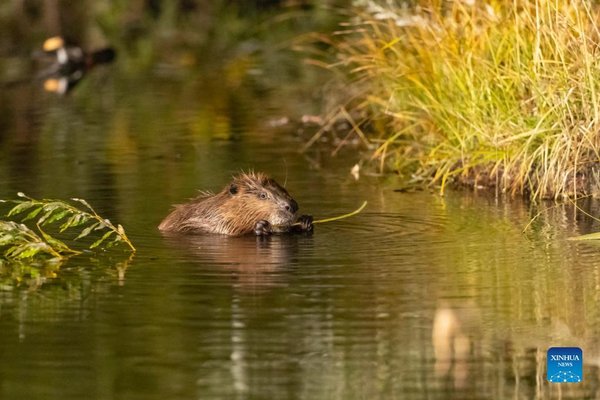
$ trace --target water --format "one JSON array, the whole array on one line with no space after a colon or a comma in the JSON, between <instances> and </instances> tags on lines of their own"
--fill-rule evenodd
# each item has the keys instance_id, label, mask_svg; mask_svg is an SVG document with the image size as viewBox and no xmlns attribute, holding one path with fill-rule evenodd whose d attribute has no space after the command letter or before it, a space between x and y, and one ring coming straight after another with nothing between
<instances>
[{"instance_id":1,"label":"water","mask_svg":"<svg viewBox=\"0 0 600 400\"><path fill-rule=\"evenodd\" d=\"M294 123L272 128L270 121L311 110L312 102L289 97L287 89L259 84L268 76L235 85L215 79L218 73L183 76L155 72L145 77L133 76L117 66L94 73L70 96L62 98L42 93L35 85L18 87L3 94L0 160L0 198L13 198L19 190L38 197L87 199L100 213L124 225L139 251L131 260L121 253L75 257L58 269L44 268L40 277L19 281L4 275L0 297L0 399L180 399L288 399L597 398L600 354L596 339L600 333L598 245L565 241L568 236L599 229L595 222L569 207L531 206L519 200L497 199L489 193L453 192L444 197L427 191L400 194L395 177L362 176L357 182L348 172L359 157L351 148L330 159L327 147L301 154L297 151L306 141ZM368 207L356 217L317 226L314 235L230 238L217 236L164 237L155 228L174 203L185 201L200 189L220 190L240 168L269 172L294 195L303 212L322 218L350 212L367 199ZM582 346L585 355L584 385L549 385L545 379L545 352L549 346ZM524 234L523 229L539 209L541 214ZM594 212L594 203L583 205Z\"/></svg>"}]
</instances>

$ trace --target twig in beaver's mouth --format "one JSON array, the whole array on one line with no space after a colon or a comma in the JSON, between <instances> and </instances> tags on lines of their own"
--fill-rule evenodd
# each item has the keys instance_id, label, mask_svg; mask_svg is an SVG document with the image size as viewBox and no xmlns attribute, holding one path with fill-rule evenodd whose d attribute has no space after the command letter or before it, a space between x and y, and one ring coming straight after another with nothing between
<instances>
[{"instance_id":1,"label":"twig in beaver's mouth","mask_svg":"<svg viewBox=\"0 0 600 400\"><path fill-rule=\"evenodd\" d=\"M314 224L330 222L350 217L359 213L365 208L368 202L364 201L360 207L354 211L343 215L314 221L312 223ZM297 226L301 225L301 223L297 222L291 225L292 226Z\"/></svg>"}]
</instances>

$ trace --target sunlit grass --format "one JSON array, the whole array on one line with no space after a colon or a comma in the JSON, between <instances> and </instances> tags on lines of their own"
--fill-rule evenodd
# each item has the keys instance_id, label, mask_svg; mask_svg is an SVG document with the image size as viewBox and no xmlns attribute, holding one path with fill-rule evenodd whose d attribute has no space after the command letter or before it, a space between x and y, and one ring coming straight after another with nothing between
<instances>
[{"instance_id":1,"label":"sunlit grass","mask_svg":"<svg viewBox=\"0 0 600 400\"><path fill-rule=\"evenodd\" d=\"M529 194L533 198L573 196L588 193L597 181L594 169L599 159L599 115L598 104L600 69L598 49L600 10L584 1L555 0L519 1L509 2L460 2L427 3L410 10L383 6L368 0L350 20L345 30L336 35L336 48L340 61L332 68L345 68L363 92L345 106L377 120L385 116L387 121L379 136L369 138L378 145L372 156L384 166L395 169L406 177L439 185L442 192L450 182L497 187L502 192Z\"/></svg>"}]
</instances>

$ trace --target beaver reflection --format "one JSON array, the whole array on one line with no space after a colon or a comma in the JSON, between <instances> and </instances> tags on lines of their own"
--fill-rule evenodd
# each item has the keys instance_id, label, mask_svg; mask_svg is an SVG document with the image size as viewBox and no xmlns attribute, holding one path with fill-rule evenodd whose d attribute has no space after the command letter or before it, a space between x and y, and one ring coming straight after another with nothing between
<instances>
[{"instance_id":1,"label":"beaver reflection","mask_svg":"<svg viewBox=\"0 0 600 400\"><path fill-rule=\"evenodd\" d=\"M215 268L217 272L230 271L236 285L245 290L265 289L285 283L286 274L301 249L312 243L311 237L307 235L277 235L266 237L247 236L233 237L218 235L195 235L167 232L163 232L163 236L169 245L182 250L194 260Z\"/></svg>"},{"instance_id":2,"label":"beaver reflection","mask_svg":"<svg viewBox=\"0 0 600 400\"><path fill-rule=\"evenodd\" d=\"M114 49L109 47L87 52L80 47L73 44L69 44L62 38L57 36L48 39L43 43L42 51L34 54L35 58L42 64L41 70L38 74L37 79L43 80L43 86L46 91L63 95L69 92L85 75L89 71L96 66L102 64L110 63L115 59L116 53Z\"/></svg>"}]
</instances>

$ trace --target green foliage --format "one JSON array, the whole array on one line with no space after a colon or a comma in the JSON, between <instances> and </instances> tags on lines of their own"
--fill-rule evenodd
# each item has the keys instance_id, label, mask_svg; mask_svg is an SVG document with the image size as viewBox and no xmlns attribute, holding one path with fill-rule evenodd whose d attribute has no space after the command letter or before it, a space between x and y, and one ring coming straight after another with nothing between
<instances>
[{"instance_id":1,"label":"green foliage","mask_svg":"<svg viewBox=\"0 0 600 400\"><path fill-rule=\"evenodd\" d=\"M45 254L54 257L61 258L61 250L64 251L64 248L55 248L50 244L46 242L37 234L25 225L10 221L0 221L0 247L4 249L4 257L8 259L19 259L30 258L39 254Z\"/></svg>"},{"instance_id":2,"label":"green foliage","mask_svg":"<svg viewBox=\"0 0 600 400\"><path fill-rule=\"evenodd\" d=\"M459 1L447 2L423 1L410 10L379 1L366 0L347 25L348 29L335 36L339 62L331 68L341 68L354 79L351 90L362 90L345 107L365 116L373 126L379 126L379 137L368 137L377 147L372 158L414 180L440 185L442 191L450 181L474 185L495 186L502 192L530 194L532 198L569 197L589 193L599 183L594 171L600 155L598 97L600 90L600 65L597 22L600 18L599 6L586 1L560 0L467 2Z\"/></svg>"},{"instance_id":3,"label":"green foliage","mask_svg":"<svg viewBox=\"0 0 600 400\"><path fill-rule=\"evenodd\" d=\"M37 200L29 197L22 193L17 193L22 200L1 201L15 204L8 212L6 216L13 219L20 217L21 223L13 221L0 221L0 249L4 258L8 260L20 260L43 256L58 259L81 253L82 251L74 249L53 235L47 232L46 228L53 227L59 234L69 230L80 230L74 241L86 238L96 231L101 231L102 235L87 246L90 250L101 246L106 249L118 244L123 244L128 246L133 253L136 249L130 241L121 225L114 226L110 221L99 216L91 206L85 200L75 198L71 200L85 206L84 210L78 208L73 205L60 200ZM24 225L25 221L35 221L37 232Z\"/></svg>"}]
</instances>

